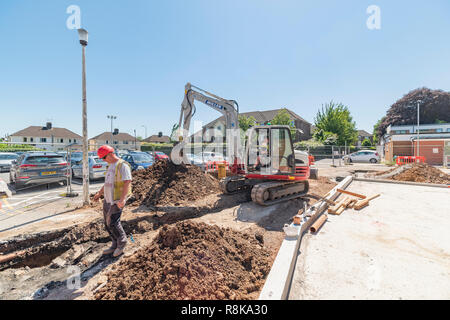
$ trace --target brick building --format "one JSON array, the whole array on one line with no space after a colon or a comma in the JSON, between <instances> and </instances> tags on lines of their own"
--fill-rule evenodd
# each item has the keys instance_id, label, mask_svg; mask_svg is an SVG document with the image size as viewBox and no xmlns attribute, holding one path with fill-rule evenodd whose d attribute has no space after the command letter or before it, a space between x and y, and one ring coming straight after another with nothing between
<instances>
[{"instance_id":1,"label":"brick building","mask_svg":"<svg viewBox=\"0 0 450 320\"><path fill-rule=\"evenodd\" d=\"M393 161L396 156L424 156L428 164L435 165L443 165L447 163L450 155L448 145L450 145L450 123L445 123L441 124L426 124L418 126L412 125L388 126L386 135L381 139L381 144L384 148L385 161Z\"/></svg>"}]
</instances>

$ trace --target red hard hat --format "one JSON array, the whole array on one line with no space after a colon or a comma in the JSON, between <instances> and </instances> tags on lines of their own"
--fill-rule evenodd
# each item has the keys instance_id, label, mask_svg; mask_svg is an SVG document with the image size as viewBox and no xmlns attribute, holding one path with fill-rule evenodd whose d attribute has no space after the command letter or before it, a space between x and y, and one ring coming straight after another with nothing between
<instances>
[{"instance_id":1,"label":"red hard hat","mask_svg":"<svg viewBox=\"0 0 450 320\"><path fill-rule=\"evenodd\" d=\"M100 147L97 152L98 156L101 158L105 157L107 154L112 153L114 152L114 148L111 148L113 147L106 145L104 145Z\"/></svg>"}]
</instances>

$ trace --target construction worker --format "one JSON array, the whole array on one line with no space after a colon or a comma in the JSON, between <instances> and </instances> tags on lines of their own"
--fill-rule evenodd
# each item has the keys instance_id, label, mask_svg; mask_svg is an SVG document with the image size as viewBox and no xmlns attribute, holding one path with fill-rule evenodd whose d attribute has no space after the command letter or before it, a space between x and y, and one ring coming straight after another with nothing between
<instances>
[{"instance_id":1,"label":"construction worker","mask_svg":"<svg viewBox=\"0 0 450 320\"><path fill-rule=\"evenodd\" d=\"M105 184L94 197L95 202L103 195L104 196L103 207L103 212L106 228L112 240L112 246L103 252L104 255L111 254L116 257L122 254L127 242L127 236L121 224L120 219L121 215L127 199L131 194L131 182L132 178L131 171L129 164L115 155L113 148L107 145L103 145L98 149L97 153L99 157L108 163L108 166L105 178Z\"/></svg>"}]
</instances>

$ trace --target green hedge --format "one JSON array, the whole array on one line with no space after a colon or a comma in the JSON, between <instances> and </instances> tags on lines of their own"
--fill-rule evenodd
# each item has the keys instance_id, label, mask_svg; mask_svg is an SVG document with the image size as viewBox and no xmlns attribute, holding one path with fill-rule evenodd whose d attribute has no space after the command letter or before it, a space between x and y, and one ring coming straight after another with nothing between
<instances>
[{"instance_id":1,"label":"green hedge","mask_svg":"<svg viewBox=\"0 0 450 320\"><path fill-rule=\"evenodd\" d=\"M37 151L41 151L44 149L40 149L29 145L13 144L5 144L0 143L0 152L18 152Z\"/></svg>"}]
</instances>

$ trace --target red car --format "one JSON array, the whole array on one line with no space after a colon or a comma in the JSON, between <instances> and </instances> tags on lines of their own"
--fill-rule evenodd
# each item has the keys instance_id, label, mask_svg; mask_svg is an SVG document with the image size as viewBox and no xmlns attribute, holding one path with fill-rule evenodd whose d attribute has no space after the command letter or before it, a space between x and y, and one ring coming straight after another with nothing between
<instances>
[{"instance_id":1,"label":"red car","mask_svg":"<svg viewBox=\"0 0 450 320\"><path fill-rule=\"evenodd\" d=\"M158 151L154 152L153 153L153 154L155 161L162 160L169 160L169 158L165 153Z\"/></svg>"}]
</instances>

